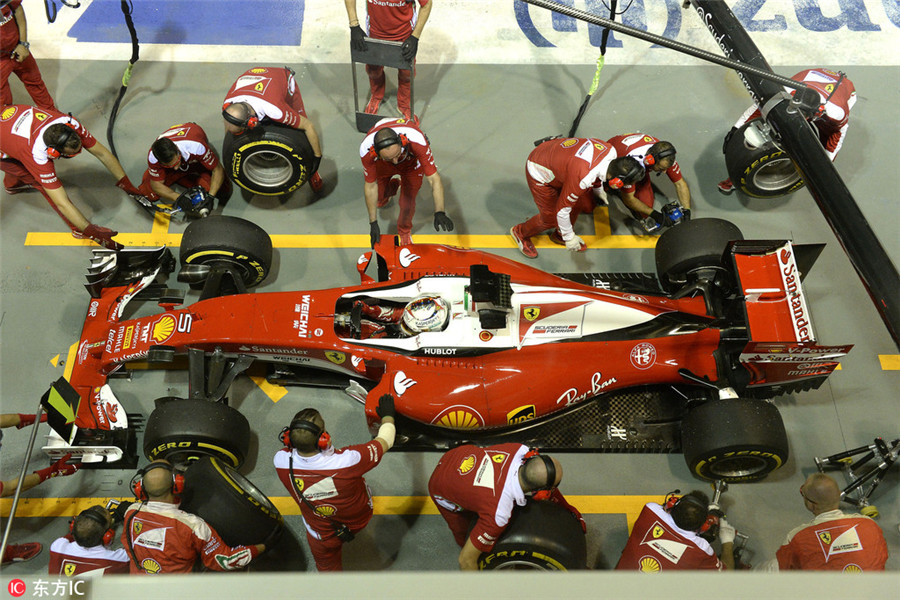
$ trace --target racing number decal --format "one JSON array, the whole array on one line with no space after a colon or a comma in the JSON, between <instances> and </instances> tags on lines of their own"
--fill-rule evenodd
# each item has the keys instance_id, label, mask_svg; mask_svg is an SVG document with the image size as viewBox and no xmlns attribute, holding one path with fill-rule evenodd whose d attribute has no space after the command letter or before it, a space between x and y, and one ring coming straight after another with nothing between
<instances>
[{"instance_id":1,"label":"racing number decal","mask_svg":"<svg viewBox=\"0 0 900 600\"><path fill-rule=\"evenodd\" d=\"M192 315L189 313L179 313L176 330L181 333L190 333L192 324Z\"/></svg>"}]
</instances>

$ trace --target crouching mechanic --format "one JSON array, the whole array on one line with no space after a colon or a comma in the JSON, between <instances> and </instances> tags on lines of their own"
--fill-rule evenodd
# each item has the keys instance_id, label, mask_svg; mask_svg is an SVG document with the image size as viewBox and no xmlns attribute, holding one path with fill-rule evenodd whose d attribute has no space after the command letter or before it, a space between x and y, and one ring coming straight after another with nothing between
<instances>
[{"instance_id":1,"label":"crouching mechanic","mask_svg":"<svg viewBox=\"0 0 900 600\"><path fill-rule=\"evenodd\" d=\"M115 538L114 522L113 515L101 505L95 505L84 510L70 522L69 533L53 542L50 549L49 575L66 576L70 577L79 576L128 573L130 560L125 550L121 548L114 550L108 548Z\"/></svg>"},{"instance_id":2,"label":"crouching mechanic","mask_svg":"<svg viewBox=\"0 0 900 600\"><path fill-rule=\"evenodd\" d=\"M4 183L7 195L38 190L70 228L75 238L88 238L109 249L120 250L122 245L111 239L117 232L91 223L72 203L57 176L53 161L58 158L73 158L84 149L96 157L117 180L116 186L129 194L139 195L140 191L133 186L116 157L101 143L95 139L85 127L70 115L25 105L4 106L0 115L0 168L5 172Z\"/></svg>"},{"instance_id":3,"label":"crouching mechanic","mask_svg":"<svg viewBox=\"0 0 900 600\"><path fill-rule=\"evenodd\" d=\"M555 138L540 143L530 154L526 163L526 179L539 213L526 221L511 228L510 233L522 254L529 258L536 258L538 253L531 238L548 230L554 230L549 239L575 253L587 250L584 240L574 232L574 224L579 214L592 212L595 206L594 194L605 200L604 183L614 190L636 182L644 176L644 170L639 162L631 157L618 157L615 150L609 143L594 138Z\"/></svg>"},{"instance_id":4,"label":"crouching mechanic","mask_svg":"<svg viewBox=\"0 0 900 600\"><path fill-rule=\"evenodd\" d=\"M462 548L458 560L461 570L477 570L480 555L491 550L507 526L515 506L524 506L528 500L550 500L568 509L586 531L586 525L579 511L567 502L557 487L562 479L563 472L561 464L555 459L538 453L521 444L508 443L482 448L471 445L463 445L448 451L441 459L429 480L428 489L432 500L449 526L457 544Z\"/></svg>"},{"instance_id":5,"label":"crouching mechanic","mask_svg":"<svg viewBox=\"0 0 900 600\"><path fill-rule=\"evenodd\" d=\"M324 420L317 410L309 408L297 412L289 426L281 430L280 439L285 446L274 455L274 465L278 476L300 508L310 549L318 571L342 571L342 545L352 540L369 522L373 514L372 496L363 475L377 465L386 451L393 446L396 434L394 400L390 394L380 397L376 412L382 420L376 438L367 443L350 446L335 450L331 444L331 438L326 430Z\"/></svg>"},{"instance_id":6,"label":"crouching mechanic","mask_svg":"<svg viewBox=\"0 0 900 600\"><path fill-rule=\"evenodd\" d=\"M130 573L146 574L190 573L199 559L206 568L217 571L237 570L246 566L266 548L263 544L229 547L214 529L198 516L178 509L185 479L166 460L157 460L138 472L132 482L132 490L139 501L132 504L125 513L121 542L131 558Z\"/></svg>"},{"instance_id":7,"label":"crouching mechanic","mask_svg":"<svg viewBox=\"0 0 900 600\"><path fill-rule=\"evenodd\" d=\"M723 517L719 519L719 538L722 548L722 556L720 560L707 540L699 535L707 525L709 513L709 499L701 491L693 491L680 497L670 494L663 505L651 502L645 505L634 525L616 569L638 571L649 573L673 570L713 569L717 570L734 569L733 545L735 532Z\"/></svg>"},{"instance_id":8,"label":"crouching mechanic","mask_svg":"<svg viewBox=\"0 0 900 600\"><path fill-rule=\"evenodd\" d=\"M225 97L222 113L226 131L234 135L241 135L267 119L303 131L306 135L314 155L313 164L309 166L308 181L313 191L319 193L325 184L317 171L322 157L322 152L318 135L312 122L307 118L302 98L294 77L294 72L287 67L255 67L242 74L231 87Z\"/></svg>"},{"instance_id":9,"label":"crouching mechanic","mask_svg":"<svg viewBox=\"0 0 900 600\"><path fill-rule=\"evenodd\" d=\"M377 208L385 207L393 196L400 190L397 230L401 245L412 244L411 231L417 195L425 177L431 186L434 205L434 231L452 231L455 226L444 210L444 191L442 181L436 167L428 139L418 126L418 119L382 119L368 132L360 147L360 155L364 171L364 196L370 224L370 242L373 248L382 235L377 220Z\"/></svg>"},{"instance_id":10,"label":"crouching mechanic","mask_svg":"<svg viewBox=\"0 0 900 600\"><path fill-rule=\"evenodd\" d=\"M632 133L612 137L608 141L615 149L618 156L630 156L641 162L645 169L645 176L638 181L613 191L630 211L633 217L642 223L646 223L645 228L651 232L691 218L691 195L689 187L682 175L679 165L676 160L676 149L671 143L643 133ZM655 196L651 179L651 174L659 175L664 172L675 187L679 207L678 211L669 210L669 206L662 212L654 209ZM672 216L679 212L683 218L673 221Z\"/></svg>"},{"instance_id":11,"label":"crouching mechanic","mask_svg":"<svg viewBox=\"0 0 900 600\"><path fill-rule=\"evenodd\" d=\"M230 198L232 191L231 181L225 177L225 172L213 147L209 142L204 130L198 124L189 122L170 127L155 140L148 154L148 166L139 189L149 201L161 201L180 208L188 214L198 211L187 196L193 188L200 186L207 194L204 199L208 205L200 208L212 209L216 199L225 200ZM171 188L174 184L185 188L188 193L180 193Z\"/></svg>"}]
</instances>

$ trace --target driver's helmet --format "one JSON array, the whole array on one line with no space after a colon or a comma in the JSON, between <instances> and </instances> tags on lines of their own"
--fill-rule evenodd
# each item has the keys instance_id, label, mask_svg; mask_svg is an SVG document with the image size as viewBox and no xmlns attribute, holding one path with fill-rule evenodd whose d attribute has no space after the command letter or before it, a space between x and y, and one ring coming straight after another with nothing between
<instances>
[{"instance_id":1,"label":"driver's helmet","mask_svg":"<svg viewBox=\"0 0 900 600\"><path fill-rule=\"evenodd\" d=\"M449 319L450 313L450 304L439 296L422 295L416 298L407 304L403 311L401 322L401 329L408 335L415 335L422 332L439 331L445 327Z\"/></svg>"}]
</instances>

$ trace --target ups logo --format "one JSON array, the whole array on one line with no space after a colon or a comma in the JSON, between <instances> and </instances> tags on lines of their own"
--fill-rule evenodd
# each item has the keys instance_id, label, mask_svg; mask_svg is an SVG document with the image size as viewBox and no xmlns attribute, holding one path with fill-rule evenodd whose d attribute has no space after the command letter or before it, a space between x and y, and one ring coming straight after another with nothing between
<instances>
[{"instance_id":1,"label":"ups logo","mask_svg":"<svg viewBox=\"0 0 900 600\"><path fill-rule=\"evenodd\" d=\"M512 425L520 423L525 421L534 419L536 415L535 405L525 405L517 408L509 412L507 416L508 424Z\"/></svg>"}]
</instances>

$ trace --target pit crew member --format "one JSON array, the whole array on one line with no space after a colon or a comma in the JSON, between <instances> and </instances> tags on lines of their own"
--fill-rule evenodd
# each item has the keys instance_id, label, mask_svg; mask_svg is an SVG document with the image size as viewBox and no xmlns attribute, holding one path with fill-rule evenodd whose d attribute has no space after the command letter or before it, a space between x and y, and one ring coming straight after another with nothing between
<instances>
[{"instance_id":1,"label":"pit crew member","mask_svg":"<svg viewBox=\"0 0 900 600\"><path fill-rule=\"evenodd\" d=\"M574 232L573 226L579 214L592 212L595 206L594 193L605 201L604 183L616 190L644 178L644 170L640 163L632 157L618 157L614 148L607 142L592 138L554 138L541 142L529 155L526 164L526 179L539 213L526 221L511 228L510 234L521 252L528 258L536 258L539 254L530 238L552 228L556 243L564 244L568 250L582 252L587 249L583 239Z\"/></svg>"},{"instance_id":2,"label":"pit crew member","mask_svg":"<svg viewBox=\"0 0 900 600\"><path fill-rule=\"evenodd\" d=\"M60 158L73 158L84 149L97 158L117 180L116 186L129 194L140 194L139 190L133 186L116 157L79 122L73 117L54 110L45 110L25 105L10 105L0 110L0 168L5 172L4 183L7 194L15 194L32 190L39 190L69 227L76 238L88 238L109 249L118 250L123 246L112 239L118 232L91 223L72 203L57 176L53 160Z\"/></svg>"},{"instance_id":3,"label":"pit crew member","mask_svg":"<svg viewBox=\"0 0 900 600\"><path fill-rule=\"evenodd\" d=\"M161 200L167 204L176 205L182 195L170 187L176 184L186 189L201 187L215 199L227 200L233 191L231 181L225 177L225 171L214 148L210 143L204 130L196 123L189 122L172 126L162 133L153 143L148 154L148 167L144 174L140 188L141 194L151 201Z\"/></svg>"},{"instance_id":4,"label":"pit crew member","mask_svg":"<svg viewBox=\"0 0 900 600\"><path fill-rule=\"evenodd\" d=\"M420 8L416 6L415 0L367 0L367 28L369 37L380 40L395 41L402 41L401 52L404 60L413 61L417 53L418 43L433 6L433 0L418 0ZM380 65L366 65L366 71L369 77L371 92L370 99L365 109L365 113L376 114L385 94L385 78L384 67ZM365 40L366 32L361 25L356 11L357 0L344 0L348 16L351 33L351 46L355 49L363 51L368 48ZM412 117L410 84L412 75L409 70L398 69L398 82L397 103L398 109L404 118L408 119Z\"/></svg>"},{"instance_id":5,"label":"pit crew member","mask_svg":"<svg viewBox=\"0 0 900 600\"><path fill-rule=\"evenodd\" d=\"M586 525L579 511L567 502L557 487L562 479L563 472L561 464L556 459L542 455L522 444L507 443L481 448L471 445L458 446L444 454L433 472L428 485L429 494L454 536L456 542L461 548L458 560L461 570L477 570L481 553L490 551L507 526L515 506L523 506L530 500L550 500L567 508L580 523L586 533Z\"/></svg>"},{"instance_id":6,"label":"pit crew member","mask_svg":"<svg viewBox=\"0 0 900 600\"><path fill-rule=\"evenodd\" d=\"M434 203L434 227L436 231L453 231L454 223L444 212L444 191L442 181L436 167L428 139L418 126L418 119L382 119L368 132L360 147L360 156L364 170L364 194L370 225L370 242L373 247L379 241L381 233L377 220L377 208L386 206L393 195L400 189L398 224L397 229L401 245L412 244L411 231L416 199L424 177L431 186Z\"/></svg>"},{"instance_id":7,"label":"pit crew member","mask_svg":"<svg viewBox=\"0 0 900 600\"><path fill-rule=\"evenodd\" d=\"M254 67L242 74L231 87L225 97L222 113L224 121L225 130L235 135L240 135L267 119L303 131L306 135L314 154L313 164L310 166L308 180L313 191L320 192L325 184L317 171L322 157L322 152L319 138L313 123L307 118L301 94L296 83L293 71L287 67Z\"/></svg>"},{"instance_id":8,"label":"pit crew member","mask_svg":"<svg viewBox=\"0 0 900 600\"><path fill-rule=\"evenodd\" d=\"M113 517L107 509L99 504L84 510L70 522L70 529L68 534L55 540L50 547L50 560L48 570L49 575L64 576L77 576L128 573L130 560L125 550L121 548L114 550L108 548L115 538Z\"/></svg>"},{"instance_id":9,"label":"pit crew member","mask_svg":"<svg viewBox=\"0 0 900 600\"><path fill-rule=\"evenodd\" d=\"M828 570L854 573L859 572L884 570L888 555L887 545L881 528L871 519L856 513L845 513L840 510L841 490L833 478L823 473L813 473L799 489L805 508L815 516L813 520L795 528L789 532L783 544L776 552L776 559L763 566L763 570Z\"/></svg>"},{"instance_id":10,"label":"pit crew member","mask_svg":"<svg viewBox=\"0 0 900 600\"><path fill-rule=\"evenodd\" d=\"M367 443L349 446L337 450L333 448L322 417L316 409L308 408L297 412L289 426L282 430L280 437L285 446L274 455L274 465L278 476L299 506L307 534L308 543L318 571L342 571L342 545L353 539L369 522L373 514L372 496L363 475L377 465L386 451L393 446L396 432L394 421L394 398L386 393L380 398L377 413L381 419L381 424L376 438Z\"/></svg>"},{"instance_id":11,"label":"pit crew member","mask_svg":"<svg viewBox=\"0 0 900 600\"><path fill-rule=\"evenodd\" d=\"M833 162L842 145L849 125L849 114L857 98L854 83L841 73L825 68L805 69L790 78L805 84L819 93L821 104L817 113L810 119L818 132L820 140L829 157ZM731 135L748 121L761 117L760 109L754 105L747 109L734 125L726 138L726 143ZM719 192L728 195L734 191L734 186L729 177L718 183ZM791 88L784 88L793 96L797 90Z\"/></svg>"},{"instance_id":12,"label":"pit crew member","mask_svg":"<svg viewBox=\"0 0 900 600\"><path fill-rule=\"evenodd\" d=\"M685 220L690 219L691 203L691 195L689 187L682 175L676 156L676 150L673 144L643 133L631 133L615 136L607 141L615 148L617 156L631 156L641 162L645 169L645 176L635 184L627 185L619 190L613 190L636 220L642 221L650 216L658 228L672 224L666 214L654 209L655 197L650 175L658 175L664 172L675 187L678 202Z\"/></svg>"},{"instance_id":13,"label":"pit crew member","mask_svg":"<svg viewBox=\"0 0 900 600\"><path fill-rule=\"evenodd\" d=\"M638 571L649 573L677 570L709 569L714 570L734 569L733 545L735 532L725 519L719 519L719 537L722 547L722 556L720 560L707 540L700 536L709 515L709 498L700 491L693 491L680 497L670 494L664 504L650 503L646 504L637 519L618 563L615 569Z\"/></svg>"},{"instance_id":14,"label":"pit crew member","mask_svg":"<svg viewBox=\"0 0 900 600\"><path fill-rule=\"evenodd\" d=\"M25 10L21 5L22 0L2 0L0 4L0 105L4 106L13 104L13 98L9 82L10 73L14 73L18 76L35 105L47 110L56 110L55 103L44 82L34 56L30 53L30 44L28 40Z\"/></svg>"},{"instance_id":15,"label":"pit crew member","mask_svg":"<svg viewBox=\"0 0 900 600\"><path fill-rule=\"evenodd\" d=\"M132 483L132 488L138 501L129 507L125 514L121 541L131 560L130 573L151 574L190 573L198 559L210 570L221 571L237 570L246 566L266 548L263 544L231 547L225 544L217 532L201 518L178 508L184 483L183 475L176 472L172 465L164 460L156 460L137 473Z\"/></svg>"}]
</instances>

